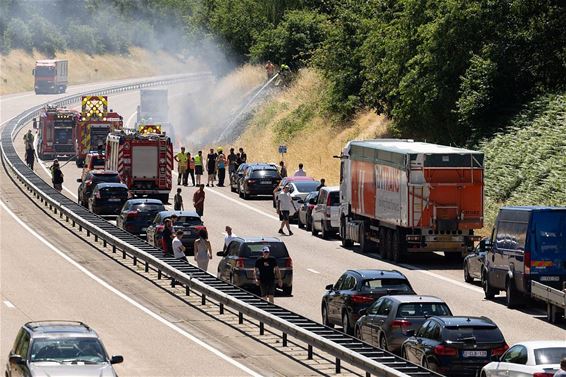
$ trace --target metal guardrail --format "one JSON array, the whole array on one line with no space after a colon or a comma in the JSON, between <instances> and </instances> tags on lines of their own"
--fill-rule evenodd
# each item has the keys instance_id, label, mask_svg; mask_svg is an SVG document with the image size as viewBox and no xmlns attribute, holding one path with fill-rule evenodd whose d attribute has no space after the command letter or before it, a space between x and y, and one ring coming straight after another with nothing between
<instances>
[{"instance_id":1,"label":"metal guardrail","mask_svg":"<svg viewBox=\"0 0 566 377\"><path fill-rule=\"evenodd\" d=\"M222 315L225 305L239 313L239 322L243 323L244 315L259 321L260 335L263 334L265 324L282 332L283 346L287 345L287 337L290 336L308 344L308 355L311 359L314 348L336 357L336 372L339 373L342 361L365 371L367 376L371 374L384 377L421 376L440 376L420 366L411 363L391 353L372 346L354 337L328 327L276 305L271 304L248 292L223 281L193 265L168 257L164 257L161 250L156 248L139 238L113 225L79 205L57 191L33 172L16 153L13 142L16 133L37 115L42 106L36 106L10 120L2 131L0 143L3 163L7 171L12 171L17 179L37 198L57 214L86 232L87 236L93 235L96 241L102 240L104 246L110 245L114 253L120 251L125 259L128 254L133 260L134 265L140 263L144 264L146 273L151 268L158 272L158 279L163 274L175 279L177 283L185 286L188 294L192 290L201 294L202 302L206 302L207 297L217 302ZM161 85L169 85L187 81L205 79L209 74L179 75L178 76L97 90L66 97L49 102L59 106L68 105L79 101L82 95L96 94L103 95Z\"/></svg>"}]
</instances>

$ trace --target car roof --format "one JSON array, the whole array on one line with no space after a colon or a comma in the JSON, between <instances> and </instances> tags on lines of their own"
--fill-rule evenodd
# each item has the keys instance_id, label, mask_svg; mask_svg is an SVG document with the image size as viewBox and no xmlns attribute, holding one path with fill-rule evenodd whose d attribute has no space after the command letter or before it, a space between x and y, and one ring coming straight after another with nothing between
<instances>
[{"instance_id":1,"label":"car roof","mask_svg":"<svg viewBox=\"0 0 566 377\"><path fill-rule=\"evenodd\" d=\"M126 202L128 203L133 204L163 204L160 200L156 199L146 198L136 198L134 199L130 199Z\"/></svg>"},{"instance_id":2,"label":"car roof","mask_svg":"<svg viewBox=\"0 0 566 377\"><path fill-rule=\"evenodd\" d=\"M160 211L159 214L160 217L169 217L173 215L174 214L180 217L180 216L191 217L196 217L200 218L200 217L196 211L172 211L168 210L166 211Z\"/></svg>"},{"instance_id":3,"label":"car roof","mask_svg":"<svg viewBox=\"0 0 566 377\"><path fill-rule=\"evenodd\" d=\"M263 169L272 170L277 170L277 168L274 164L266 163L254 163L247 166L254 170L259 170Z\"/></svg>"},{"instance_id":4,"label":"car roof","mask_svg":"<svg viewBox=\"0 0 566 377\"><path fill-rule=\"evenodd\" d=\"M110 170L98 169L94 169L88 172L90 173L98 175L118 175L119 173L118 171Z\"/></svg>"},{"instance_id":5,"label":"car roof","mask_svg":"<svg viewBox=\"0 0 566 377\"><path fill-rule=\"evenodd\" d=\"M126 185L122 183L108 183L104 182L102 183L98 183L96 186L96 188L100 189L105 188L109 188L111 187L118 188L116 187L128 189L127 185Z\"/></svg>"},{"instance_id":6,"label":"car roof","mask_svg":"<svg viewBox=\"0 0 566 377\"><path fill-rule=\"evenodd\" d=\"M459 316L438 316L434 318L441 322L446 326L451 326L482 327L491 327L496 326L493 321L486 317Z\"/></svg>"},{"instance_id":7,"label":"car roof","mask_svg":"<svg viewBox=\"0 0 566 377\"><path fill-rule=\"evenodd\" d=\"M566 211L566 207L562 207L540 206L506 206L499 209L502 210L509 210L534 212L541 211Z\"/></svg>"},{"instance_id":8,"label":"car roof","mask_svg":"<svg viewBox=\"0 0 566 377\"><path fill-rule=\"evenodd\" d=\"M311 177L305 176L293 176L289 177L286 177L287 182L302 181L315 181L315 179Z\"/></svg>"},{"instance_id":9,"label":"car roof","mask_svg":"<svg viewBox=\"0 0 566 377\"><path fill-rule=\"evenodd\" d=\"M38 336L61 335L66 334L76 336L74 335L86 336L97 336L95 332L87 325L82 322L77 321L55 320L48 321L35 321L26 323L24 327L28 329L33 337Z\"/></svg>"},{"instance_id":10,"label":"car roof","mask_svg":"<svg viewBox=\"0 0 566 377\"><path fill-rule=\"evenodd\" d=\"M419 302L432 303L445 303L445 301L435 296L421 295L393 295L389 296L383 296L400 303L415 303Z\"/></svg>"},{"instance_id":11,"label":"car roof","mask_svg":"<svg viewBox=\"0 0 566 377\"><path fill-rule=\"evenodd\" d=\"M566 343L563 341L549 340L545 340L547 341L526 341L514 344L513 345L513 346L517 345L521 345L526 347L527 348L532 349L545 348L566 347Z\"/></svg>"},{"instance_id":12,"label":"car roof","mask_svg":"<svg viewBox=\"0 0 566 377\"><path fill-rule=\"evenodd\" d=\"M381 278L394 278L392 279L398 278L407 279L401 272L394 270L367 269L353 270L351 269L346 271L355 273L359 275L364 279Z\"/></svg>"},{"instance_id":13,"label":"car roof","mask_svg":"<svg viewBox=\"0 0 566 377\"><path fill-rule=\"evenodd\" d=\"M339 186L332 186L328 187L323 187L320 189L328 192L339 192L340 188Z\"/></svg>"},{"instance_id":14,"label":"car roof","mask_svg":"<svg viewBox=\"0 0 566 377\"><path fill-rule=\"evenodd\" d=\"M235 237L240 240L241 240L246 243L251 242L249 243L256 242L263 242L280 243L278 242L284 243L279 238L275 237L265 237L257 236L255 237Z\"/></svg>"}]
</instances>

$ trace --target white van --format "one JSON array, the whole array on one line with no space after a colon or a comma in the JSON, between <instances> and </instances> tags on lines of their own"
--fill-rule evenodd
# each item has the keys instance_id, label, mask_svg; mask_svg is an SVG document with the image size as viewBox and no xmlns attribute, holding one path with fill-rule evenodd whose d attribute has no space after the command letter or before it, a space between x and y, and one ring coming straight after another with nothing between
<instances>
[{"instance_id":1,"label":"white van","mask_svg":"<svg viewBox=\"0 0 566 377\"><path fill-rule=\"evenodd\" d=\"M337 233L340 225L340 213L339 209L340 203L340 189L338 185L333 187L324 187L320 189L316 206L312 209L312 224L311 231L313 235L317 235L320 230L321 233L321 237L326 239L329 235Z\"/></svg>"}]
</instances>

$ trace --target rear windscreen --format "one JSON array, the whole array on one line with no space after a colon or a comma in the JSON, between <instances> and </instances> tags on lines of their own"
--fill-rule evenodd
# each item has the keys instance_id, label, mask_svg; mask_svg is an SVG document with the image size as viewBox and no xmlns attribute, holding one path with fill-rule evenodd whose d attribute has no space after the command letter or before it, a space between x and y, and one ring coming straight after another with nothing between
<instances>
[{"instance_id":1,"label":"rear windscreen","mask_svg":"<svg viewBox=\"0 0 566 377\"><path fill-rule=\"evenodd\" d=\"M251 177L254 178L275 178L279 176L277 170L256 170L251 173Z\"/></svg>"},{"instance_id":2,"label":"rear windscreen","mask_svg":"<svg viewBox=\"0 0 566 377\"><path fill-rule=\"evenodd\" d=\"M299 192L308 192L315 191L316 189L320 184L320 182L316 181L297 181L299 182L294 182L294 184Z\"/></svg>"},{"instance_id":3,"label":"rear windscreen","mask_svg":"<svg viewBox=\"0 0 566 377\"><path fill-rule=\"evenodd\" d=\"M102 183L100 182L109 183L120 183L120 180L118 175L102 174L98 175L94 175L94 181L97 183Z\"/></svg>"},{"instance_id":4,"label":"rear windscreen","mask_svg":"<svg viewBox=\"0 0 566 377\"><path fill-rule=\"evenodd\" d=\"M463 342L472 338L474 338L476 342L503 342L504 340L503 336L498 328L494 326L492 327L485 327L446 327L445 332L445 339L448 340L458 342Z\"/></svg>"},{"instance_id":5,"label":"rear windscreen","mask_svg":"<svg viewBox=\"0 0 566 377\"><path fill-rule=\"evenodd\" d=\"M123 196L127 196L129 191L125 188L117 187L107 187L109 188L104 188L100 189L101 195L105 197L115 195Z\"/></svg>"},{"instance_id":6,"label":"rear windscreen","mask_svg":"<svg viewBox=\"0 0 566 377\"><path fill-rule=\"evenodd\" d=\"M165 210L165 207L161 204L150 204L143 203L139 204L136 204L132 205L132 209L136 210L140 212L147 212L156 213Z\"/></svg>"},{"instance_id":7,"label":"rear windscreen","mask_svg":"<svg viewBox=\"0 0 566 377\"><path fill-rule=\"evenodd\" d=\"M200 218L196 217L184 216L179 216L176 221L174 225L179 226L179 225L186 226L191 226L202 225L202 221Z\"/></svg>"},{"instance_id":8,"label":"rear windscreen","mask_svg":"<svg viewBox=\"0 0 566 377\"><path fill-rule=\"evenodd\" d=\"M532 255L534 259L542 258L551 260L564 254L566 250L566 211L562 212L548 212L536 213L533 215L533 219L536 235L535 239L536 245L536 255Z\"/></svg>"},{"instance_id":9,"label":"rear windscreen","mask_svg":"<svg viewBox=\"0 0 566 377\"><path fill-rule=\"evenodd\" d=\"M289 256L287 250L285 246L282 242L252 242L250 243L245 243L243 246L243 252L242 256L247 257L259 257L262 255L262 251L263 247L268 246L270 250L270 256L277 258L283 258Z\"/></svg>"},{"instance_id":10,"label":"rear windscreen","mask_svg":"<svg viewBox=\"0 0 566 377\"><path fill-rule=\"evenodd\" d=\"M550 364L560 364L560 361L564 358L566 358L566 347L553 347L551 348L540 348L534 350L535 360L535 365Z\"/></svg>"},{"instance_id":11,"label":"rear windscreen","mask_svg":"<svg viewBox=\"0 0 566 377\"><path fill-rule=\"evenodd\" d=\"M406 280L398 279L367 279L362 282L361 290L385 289L403 292L411 292L412 290Z\"/></svg>"},{"instance_id":12,"label":"rear windscreen","mask_svg":"<svg viewBox=\"0 0 566 377\"><path fill-rule=\"evenodd\" d=\"M330 205L332 206L336 206L340 204L339 192L335 191L334 192L330 192Z\"/></svg>"},{"instance_id":13,"label":"rear windscreen","mask_svg":"<svg viewBox=\"0 0 566 377\"><path fill-rule=\"evenodd\" d=\"M448 307L445 303L406 303L399 306L397 313L397 317L419 317L442 316L450 316L451 313Z\"/></svg>"},{"instance_id":14,"label":"rear windscreen","mask_svg":"<svg viewBox=\"0 0 566 377\"><path fill-rule=\"evenodd\" d=\"M92 165L93 167L98 166L104 166L105 164L105 159L103 158L98 158L94 157L90 160L92 161Z\"/></svg>"}]
</instances>

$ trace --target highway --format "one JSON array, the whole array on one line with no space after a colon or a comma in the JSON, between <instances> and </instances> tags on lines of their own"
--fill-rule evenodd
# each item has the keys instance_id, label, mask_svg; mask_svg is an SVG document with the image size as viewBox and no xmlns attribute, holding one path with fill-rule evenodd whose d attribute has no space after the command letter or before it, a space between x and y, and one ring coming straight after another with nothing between
<instances>
[{"instance_id":1,"label":"highway","mask_svg":"<svg viewBox=\"0 0 566 377\"><path fill-rule=\"evenodd\" d=\"M1 305L2 347L0 356L3 364L18 326L30 318L35 319L59 317L82 319L98 330L110 352L125 355L125 363L117 366L119 373L126 375L247 374L244 370L185 339L159 321L141 311L82 274L67 261L51 252L2 209L1 289L3 301L9 301L13 306ZM397 269L407 276L418 293L438 296L447 302L455 315L488 316L498 324L509 344L526 340L545 339L566 340L564 328L544 322L544 312L539 308L512 310L506 308L502 298L493 302L484 300L481 287L464 283L460 266L446 264L441 256L434 255L428 260L421 258L408 264L397 265L380 260L377 254L359 255L356 248L342 249L339 239L323 240L295 227L294 236L282 236L294 262L294 285L292 297L276 297L276 303L320 322L320 300L326 285L335 282L347 268L368 268ZM58 231L59 227L26 199L4 175L1 184L2 200L24 221L72 258L116 287L158 312L164 311L173 321L198 332L199 337L219 347L228 355L245 354L239 361L261 374L300 375L313 374L312 370L296 363L289 363L288 358L257 344L238 332L230 334L226 326L181 304L142 278L101 255L90 245L71 235ZM206 196L204 219L215 252L222 249L224 226L231 225L238 236L278 236L279 221L268 198L243 201L227 187L205 188ZM2 121L37 103L48 100L50 96L18 95L2 98ZM109 97L111 107L123 115L125 120L131 119L139 100L139 92L132 92ZM73 162L64 166L66 195L75 199L80 171ZM183 188L186 209L191 209L193 188ZM187 359L184 354L203 362L190 366L190 373L186 372ZM219 257L215 256L208 270L215 273ZM213 364L214 368L204 372L193 369ZM253 161L254 151L248 150L248 160ZM36 167L37 172L47 179L46 172ZM18 240L18 251L14 252L14 240ZM173 113L178 110L170 104ZM24 146L17 143L22 152Z\"/></svg>"}]
</instances>

